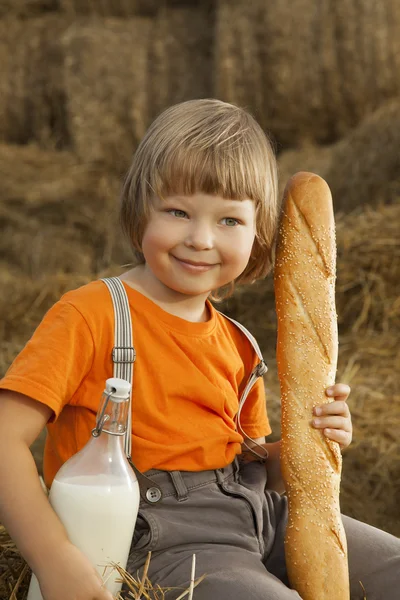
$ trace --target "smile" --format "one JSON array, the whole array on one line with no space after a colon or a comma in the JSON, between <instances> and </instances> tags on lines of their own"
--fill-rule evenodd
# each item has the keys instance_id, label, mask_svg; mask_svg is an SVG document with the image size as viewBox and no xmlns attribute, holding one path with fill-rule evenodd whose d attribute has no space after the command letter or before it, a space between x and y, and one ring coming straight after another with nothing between
<instances>
[{"instance_id":1,"label":"smile","mask_svg":"<svg viewBox=\"0 0 400 600\"><path fill-rule=\"evenodd\" d=\"M209 270L216 266L215 264L206 263L202 262L195 262L193 261L180 259L172 255L174 259L179 265L185 269L190 272L204 272Z\"/></svg>"}]
</instances>

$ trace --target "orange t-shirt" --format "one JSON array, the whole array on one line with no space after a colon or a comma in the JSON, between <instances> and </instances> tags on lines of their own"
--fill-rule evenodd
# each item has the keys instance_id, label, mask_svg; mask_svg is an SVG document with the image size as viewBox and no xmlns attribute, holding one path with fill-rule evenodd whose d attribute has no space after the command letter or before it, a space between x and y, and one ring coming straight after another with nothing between
<instances>
[{"instance_id":1,"label":"orange t-shirt","mask_svg":"<svg viewBox=\"0 0 400 600\"><path fill-rule=\"evenodd\" d=\"M131 310L134 344L137 356L134 368L132 400L132 460L141 472L151 469L196 471L219 468L230 463L241 450L242 437L235 429L234 419L238 409L238 397L258 359L244 334L208 304L211 316L207 322L193 323L170 314L146 297L124 283ZM22 393L50 407L55 413L49 423L44 455L44 474L46 485L50 485L56 472L66 460L83 447L90 437L106 379L113 376L111 353L114 343L114 313L110 294L104 282L96 281L64 295L47 313L30 340L14 361L0 383L0 387ZM255 438L267 435L271 432L266 412L264 386L260 377L249 395L241 414L241 425L247 436Z\"/></svg>"}]
</instances>

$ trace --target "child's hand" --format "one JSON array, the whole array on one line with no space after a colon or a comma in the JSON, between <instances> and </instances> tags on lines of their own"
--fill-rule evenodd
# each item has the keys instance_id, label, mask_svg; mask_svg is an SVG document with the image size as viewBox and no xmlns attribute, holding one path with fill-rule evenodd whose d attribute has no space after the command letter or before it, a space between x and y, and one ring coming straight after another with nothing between
<instances>
[{"instance_id":1,"label":"child's hand","mask_svg":"<svg viewBox=\"0 0 400 600\"><path fill-rule=\"evenodd\" d=\"M350 387L346 384L338 383L326 389L325 394L330 397L333 397L334 401L314 408L312 424L315 428L323 430L324 435L328 438L339 443L342 450L350 445L352 438L352 424L350 411L346 401L350 393Z\"/></svg>"},{"instance_id":2,"label":"child's hand","mask_svg":"<svg viewBox=\"0 0 400 600\"><path fill-rule=\"evenodd\" d=\"M63 546L59 548L59 553L53 558L52 562L45 565L42 573L38 572L38 578L44 600L113 600L112 594L103 587L101 578L84 554L70 542L66 542Z\"/></svg>"}]
</instances>

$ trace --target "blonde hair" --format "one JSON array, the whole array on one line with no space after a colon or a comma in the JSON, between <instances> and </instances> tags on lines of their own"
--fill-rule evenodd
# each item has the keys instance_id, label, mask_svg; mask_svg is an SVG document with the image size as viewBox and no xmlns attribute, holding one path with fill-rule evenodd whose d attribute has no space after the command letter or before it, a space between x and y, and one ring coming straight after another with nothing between
<instances>
[{"instance_id":1,"label":"blonde hair","mask_svg":"<svg viewBox=\"0 0 400 600\"><path fill-rule=\"evenodd\" d=\"M150 126L136 151L123 185L120 212L121 226L131 245L138 263L145 263L141 248L142 238L150 214L153 198L177 194L190 195L199 192L236 200L250 199L255 202L256 216L256 235L250 259L246 268L234 283L248 283L265 276L272 268L274 247L279 217L279 208L277 194L277 172L275 155L270 141L253 117L245 109L214 99L200 99L187 101L173 106L161 113ZM234 291L231 284L229 292L225 297Z\"/></svg>"}]
</instances>

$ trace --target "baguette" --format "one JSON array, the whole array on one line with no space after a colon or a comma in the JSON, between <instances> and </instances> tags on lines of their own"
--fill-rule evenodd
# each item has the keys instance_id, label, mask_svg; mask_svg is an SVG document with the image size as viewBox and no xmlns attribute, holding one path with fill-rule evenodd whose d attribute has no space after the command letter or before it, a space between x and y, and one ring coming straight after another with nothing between
<instances>
[{"instance_id":1,"label":"baguette","mask_svg":"<svg viewBox=\"0 0 400 600\"><path fill-rule=\"evenodd\" d=\"M348 600L350 596L346 538L340 512L339 497L342 460L339 444L328 439L311 425L313 407L330 401L325 394L326 388L334 383L337 365L338 347L337 319L335 305L336 251L334 217L330 190L325 181L313 173L299 172L290 179L285 189L283 211L278 236L274 275L277 320L278 324L277 351L277 364L281 391L282 415L281 469L287 492L289 514L285 542L285 554L290 584L304 600Z\"/></svg>"}]
</instances>

